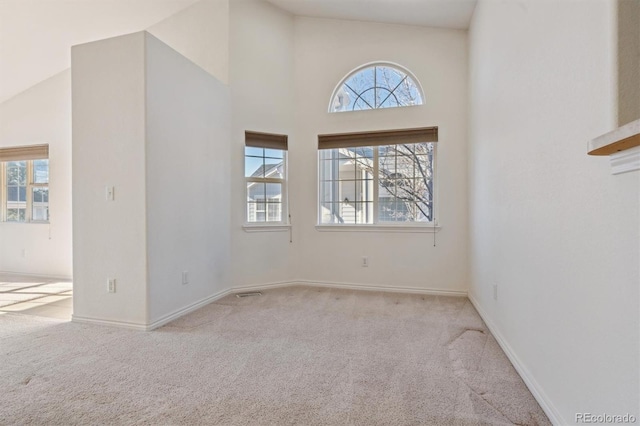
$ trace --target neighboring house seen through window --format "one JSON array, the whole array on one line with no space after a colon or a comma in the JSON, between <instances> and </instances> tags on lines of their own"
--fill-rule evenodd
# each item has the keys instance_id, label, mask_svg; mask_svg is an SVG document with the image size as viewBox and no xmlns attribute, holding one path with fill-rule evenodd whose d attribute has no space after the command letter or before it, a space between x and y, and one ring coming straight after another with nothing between
<instances>
[{"instance_id":1,"label":"neighboring house seen through window","mask_svg":"<svg viewBox=\"0 0 640 426\"><path fill-rule=\"evenodd\" d=\"M276 223L281 224L286 222L287 215L286 192L287 136L246 131L245 136L245 168L246 190L246 222L254 224L271 224Z\"/></svg>"},{"instance_id":2,"label":"neighboring house seen through window","mask_svg":"<svg viewBox=\"0 0 640 426\"><path fill-rule=\"evenodd\" d=\"M319 223L352 225L363 224L384 224L413 222L422 223L434 223L434 176L435 146L438 136L437 128L427 128L372 132L324 135L319 135Z\"/></svg>"},{"instance_id":3,"label":"neighboring house seen through window","mask_svg":"<svg viewBox=\"0 0 640 426\"><path fill-rule=\"evenodd\" d=\"M0 201L1 207L0 220L7 222L49 222L49 172L48 145L31 146L4 148L0 148Z\"/></svg>"}]
</instances>

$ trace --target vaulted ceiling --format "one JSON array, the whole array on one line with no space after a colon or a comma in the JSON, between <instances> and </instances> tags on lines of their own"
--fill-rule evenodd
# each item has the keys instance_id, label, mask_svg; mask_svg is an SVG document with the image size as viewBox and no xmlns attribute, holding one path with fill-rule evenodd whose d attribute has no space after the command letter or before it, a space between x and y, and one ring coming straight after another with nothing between
<instances>
[{"instance_id":1,"label":"vaulted ceiling","mask_svg":"<svg viewBox=\"0 0 640 426\"><path fill-rule=\"evenodd\" d=\"M78 44L142 30L174 14L199 0L0 0L0 103L38 83L70 67L70 47ZM295 15L453 28L467 29L477 0L267 0L273 4Z\"/></svg>"},{"instance_id":2,"label":"vaulted ceiling","mask_svg":"<svg viewBox=\"0 0 640 426\"><path fill-rule=\"evenodd\" d=\"M1 102L62 71L70 66L70 47L73 45L142 30L172 15L196 2L198 0L0 0L0 102Z\"/></svg>"}]
</instances>

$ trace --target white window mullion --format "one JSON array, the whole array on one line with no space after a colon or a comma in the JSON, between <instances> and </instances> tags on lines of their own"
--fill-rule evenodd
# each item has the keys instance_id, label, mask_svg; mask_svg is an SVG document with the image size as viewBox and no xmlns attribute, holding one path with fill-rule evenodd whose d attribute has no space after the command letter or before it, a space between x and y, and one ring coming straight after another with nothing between
<instances>
[{"instance_id":1,"label":"white window mullion","mask_svg":"<svg viewBox=\"0 0 640 426\"><path fill-rule=\"evenodd\" d=\"M379 207L378 203L379 191L379 182L378 178L379 174L379 147L375 147L373 151L373 198L373 223L378 225L378 213Z\"/></svg>"},{"instance_id":2,"label":"white window mullion","mask_svg":"<svg viewBox=\"0 0 640 426\"><path fill-rule=\"evenodd\" d=\"M26 203L25 222L32 222L33 195L33 160L26 161Z\"/></svg>"},{"instance_id":3,"label":"white window mullion","mask_svg":"<svg viewBox=\"0 0 640 426\"><path fill-rule=\"evenodd\" d=\"M284 179L281 180L282 188L281 205L280 203L281 215L281 221L284 223L289 224L288 194L288 169L287 165L288 159L288 153L284 151L283 156L283 175Z\"/></svg>"},{"instance_id":4,"label":"white window mullion","mask_svg":"<svg viewBox=\"0 0 640 426\"><path fill-rule=\"evenodd\" d=\"M29 192L31 200L31 205L30 209L31 215L31 220L29 221L35 222L33 221L42 222L48 222L49 220L48 213L46 220L40 219L35 219L33 215L33 213L35 206L35 200L33 199L34 191L35 190L39 188L47 188L47 201L49 198L50 193L48 192L49 184L47 183L40 183L42 184L36 183L32 183ZM49 205L48 201L46 202L47 206Z\"/></svg>"},{"instance_id":5,"label":"white window mullion","mask_svg":"<svg viewBox=\"0 0 640 426\"><path fill-rule=\"evenodd\" d=\"M6 182L6 162L0 162L0 221L5 222L6 220L7 197Z\"/></svg>"}]
</instances>

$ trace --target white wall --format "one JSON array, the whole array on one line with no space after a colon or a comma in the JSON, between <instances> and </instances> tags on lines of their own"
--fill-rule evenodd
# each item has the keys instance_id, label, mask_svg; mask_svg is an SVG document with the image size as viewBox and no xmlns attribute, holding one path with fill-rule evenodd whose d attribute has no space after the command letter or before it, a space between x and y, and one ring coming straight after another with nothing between
<instances>
[{"instance_id":1,"label":"white wall","mask_svg":"<svg viewBox=\"0 0 640 426\"><path fill-rule=\"evenodd\" d=\"M141 32L72 47L73 209L73 241L74 319L102 320L143 326L147 321L147 284L145 178L145 34ZM116 294L107 293L107 278L117 278ZM107 201L104 190L108 186L115 186L115 201Z\"/></svg>"},{"instance_id":2,"label":"white wall","mask_svg":"<svg viewBox=\"0 0 640 426\"><path fill-rule=\"evenodd\" d=\"M502 337L543 401L550 415L560 424L572 424L578 412L639 415L639 341L640 177L637 172L611 176L608 158L586 156L586 141L616 127L615 2L597 1L572 2L523 0L516 2L479 1L470 32L470 168L471 294L498 335ZM492 284L498 284L498 301L492 299Z\"/></svg>"},{"instance_id":3,"label":"white wall","mask_svg":"<svg viewBox=\"0 0 640 426\"><path fill-rule=\"evenodd\" d=\"M467 35L464 31L335 20L295 17L295 86L296 90L295 139L290 143L292 207L294 211L294 234L301 240L296 277L302 280L465 292L468 284L467 261L467 139ZM320 232L315 229L317 217L317 134L327 133L419 127L439 126L440 139L437 148L437 218L443 229L437 235L437 246L433 248L433 233L396 233ZM426 100L425 105L405 108L328 114L327 110L332 92L345 75L355 68L374 61L389 61L402 65L412 72L422 84ZM360 266L360 256L369 256L370 265L367 269Z\"/></svg>"},{"instance_id":4,"label":"white wall","mask_svg":"<svg viewBox=\"0 0 640 426\"><path fill-rule=\"evenodd\" d=\"M230 112L228 88L205 71L151 35L146 35L146 175L147 243L149 294L149 323L153 323L170 314L229 288L230 238L229 214L230 172L229 150ZM182 285L182 271L188 271L189 281L188 285Z\"/></svg>"},{"instance_id":5,"label":"white wall","mask_svg":"<svg viewBox=\"0 0 640 426\"><path fill-rule=\"evenodd\" d=\"M229 99L227 87L205 71L148 33L141 32L74 47L72 52L74 244L74 320L101 321L147 329L229 288ZM115 201L106 200L105 187L115 186ZM108 278L116 278L116 293L107 292ZM182 271L188 271L189 283L182 285Z\"/></svg>"},{"instance_id":6,"label":"white wall","mask_svg":"<svg viewBox=\"0 0 640 426\"><path fill-rule=\"evenodd\" d=\"M293 17L279 9L261 0L231 1L230 10L230 84L232 117L231 160L231 218L233 285L240 286L286 281L293 278L293 263L295 250L299 249L299 241L289 244L289 232L266 232L246 233L242 228L245 218L246 201L244 173L244 131L249 130L289 135L290 146L295 143L293 119L294 107ZM290 193L291 198L295 198L297 194ZM295 208L292 213L296 221Z\"/></svg>"},{"instance_id":7,"label":"white wall","mask_svg":"<svg viewBox=\"0 0 640 426\"><path fill-rule=\"evenodd\" d=\"M38 84L1 104L0 109L0 146L28 145L38 143L49 143L51 160L50 207L50 225L0 223L0 271L57 276L69 278L72 274L71 153L71 88L70 71L66 70ZM228 81L228 0L203 0L150 27L149 31L224 82Z\"/></svg>"},{"instance_id":8,"label":"white wall","mask_svg":"<svg viewBox=\"0 0 640 426\"><path fill-rule=\"evenodd\" d=\"M232 141L230 166L231 182L232 284L237 286L294 280L339 281L384 285L463 290L467 282L465 253L466 225L464 149L465 127L465 49L464 32L339 21L298 18L294 33L294 17L263 1L251 0L229 3L224 0L204 0L152 27L150 31L224 81L226 65L230 71ZM315 138L318 132L431 125L439 124L442 141L439 148L439 212L443 229L438 235L438 247L433 249L431 234L319 234L313 227L316 220L316 161ZM292 163L290 197L294 228L294 243L289 244L289 232L248 233L242 230L245 204L243 170L244 129L288 134L290 138L290 159ZM335 85L351 68L378 58L395 61L411 69L425 85L429 106L411 111L387 111L381 121L379 111L372 111L368 121L360 120L358 114L341 117L326 117L326 104ZM358 265L361 254L371 256L372 266L365 271ZM295 113L296 89L304 107ZM393 242L396 254L388 255L388 242ZM318 52L331 52L326 63ZM302 120L303 124L294 126L294 120ZM304 80L312 76L313 83ZM102 278L98 287L103 290Z\"/></svg>"},{"instance_id":9,"label":"white wall","mask_svg":"<svg viewBox=\"0 0 640 426\"><path fill-rule=\"evenodd\" d=\"M229 65L229 0L201 0L193 5L148 28L147 31L192 61L224 83L228 83Z\"/></svg>"},{"instance_id":10,"label":"white wall","mask_svg":"<svg viewBox=\"0 0 640 426\"><path fill-rule=\"evenodd\" d=\"M72 268L71 251L71 188L70 70L66 70L46 80L0 105L0 147L48 143L50 152L50 224L32 224L0 222L0 271L25 273L65 277L70 277Z\"/></svg>"}]
</instances>

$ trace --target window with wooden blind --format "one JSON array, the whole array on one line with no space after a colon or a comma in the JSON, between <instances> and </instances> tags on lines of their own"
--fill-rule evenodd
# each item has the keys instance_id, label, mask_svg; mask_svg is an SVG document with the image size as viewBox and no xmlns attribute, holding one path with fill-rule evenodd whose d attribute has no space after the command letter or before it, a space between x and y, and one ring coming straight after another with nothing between
<instances>
[{"instance_id":1,"label":"window with wooden blind","mask_svg":"<svg viewBox=\"0 0 640 426\"><path fill-rule=\"evenodd\" d=\"M288 137L284 135L247 131L245 131L245 170L246 192L246 214L245 221L249 224L285 224L287 220L287 193L286 186Z\"/></svg>"},{"instance_id":2,"label":"window with wooden blind","mask_svg":"<svg viewBox=\"0 0 640 426\"><path fill-rule=\"evenodd\" d=\"M438 136L438 127L321 135L318 136L319 162L319 224L352 225L434 224L434 190L436 147Z\"/></svg>"}]
</instances>

